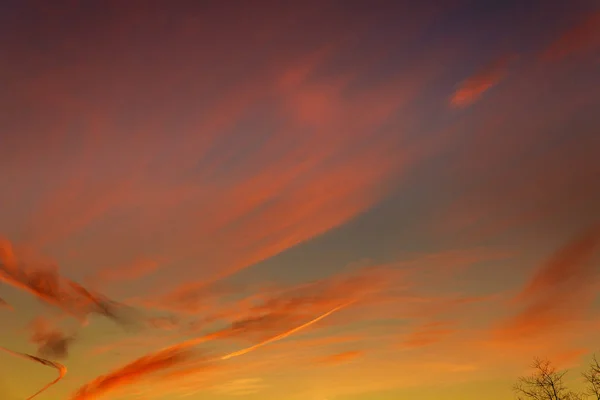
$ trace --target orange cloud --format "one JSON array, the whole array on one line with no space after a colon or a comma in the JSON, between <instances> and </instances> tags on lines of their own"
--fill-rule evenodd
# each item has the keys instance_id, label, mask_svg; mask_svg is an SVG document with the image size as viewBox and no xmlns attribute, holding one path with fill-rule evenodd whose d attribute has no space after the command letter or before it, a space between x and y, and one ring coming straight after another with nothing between
<instances>
[{"instance_id":1,"label":"orange cloud","mask_svg":"<svg viewBox=\"0 0 600 400\"><path fill-rule=\"evenodd\" d=\"M345 308L354 302L350 301L337 306L303 324L287 330L277 335L261 341L247 348L223 356L219 359L225 360L234 357L240 356L248 353L273 342L278 341L303 330L329 316ZM235 326L234 331L238 332L240 329Z\"/></svg>"},{"instance_id":2,"label":"orange cloud","mask_svg":"<svg viewBox=\"0 0 600 400\"><path fill-rule=\"evenodd\" d=\"M526 301L539 296L543 296L560 288L567 288L581 287L581 284L587 282L595 277L593 264L590 261L598 249L600 249L600 223L595 223L574 238L558 251L538 270L518 297L518 301Z\"/></svg>"},{"instance_id":3,"label":"orange cloud","mask_svg":"<svg viewBox=\"0 0 600 400\"><path fill-rule=\"evenodd\" d=\"M206 366L204 361L198 359L190 353L181 359L172 359L170 355L185 351L210 340L229 338L242 338L258 342L242 349L219 357L213 360L225 360L252 352L266 345L280 340L307 328L341 309L355 298L363 298L371 293L377 293L383 286L392 284L384 270L371 268L349 276L338 276L306 285L285 289L271 296L266 296L262 304L252 306L233 317L229 327L215 332L179 343L137 360L104 376L98 378L86 385L75 395L74 399L84 399L116 389L124 385L138 382L153 374L169 374L172 378L193 374Z\"/></svg>"},{"instance_id":4,"label":"orange cloud","mask_svg":"<svg viewBox=\"0 0 600 400\"><path fill-rule=\"evenodd\" d=\"M122 339L116 339L107 335L102 342L94 345L87 349L87 356L93 357L109 353L113 355L118 354L122 354L126 352L138 353L140 350L144 349L160 347L164 344L165 339L177 338L181 337L179 335L166 337L162 336L146 335L135 335L126 337Z\"/></svg>"},{"instance_id":5,"label":"orange cloud","mask_svg":"<svg viewBox=\"0 0 600 400\"><path fill-rule=\"evenodd\" d=\"M556 61L575 54L588 54L600 49L600 12L597 11L589 13L579 20L577 24L565 32L542 53L542 59L549 61Z\"/></svg>"},{"instance_id":6,"label":"orange cloud","mask_svg":"<svg viewBox=\"0 0 600 400\"><path fill-rule=\"evenodd\" d=\"M196 315L202 312L209 312L217 306L217 300L222 296L234 293L238 288L218 282L213 283L207 282L194 282L190 283L185 283L177 287L166 294L134 298L130 299L129 303L139 305L143 307L173 312L180 314Z\"/></svg>"},{"instance_id":7,"label":"orange cloud","mask_svg":"<svg viewBox=\"0 0 600 400\"><path fill-rule=\"evenodd\" d=\"M263 338L273 332L289 329L312 315L320 314L340 304L355 302L354 308L376 304L388 291L398 289L403 282L404 272L378 266L361 268L356 271L332 276L304 284L288 287L276 288L271 292L262 293L258 296L252 296L253 304L248 304L244 299L231 313L217 314L217 318L230 322L233 338L247 337L254 340Z\"/></svg>"},{"instance_id":8,"label":"orange cloud","mask_svg":"<svg viewBox=\"0 0 600 400\"><path fill-rule=\"evenodd\" d=\"M50 324L47 320L42 317L37 317L30 325L32 332L30 341L38 345L38 354L43 357L56 359L67 358L70 344L74 341L74 337L67 335L60 330Z\"/></svg>"},{"instance_id":9,"label":"orange cloud","mask_svg":"<svg viewBox=\"0 0 600 400\"><path fill-rule=\"evenodd\" d=\"M395 267L404 269L410 277L411 281L418 280L420 284L431 286L435 284L446 284L448 280L457 275L467 273L481 263L491 262L511 259L516 256L515 252L500 248L484 247L476 247L472 248L460 248L428 253L419 253L405 257L401 260L393 263Z\"/></svg>"},{"instance_id":10,"label":"orange cloud","mask_svg":"<svg viewBox=\"0 0 600 400\"><path fill-rule=\"evenodd\" d=\"M211 334L181 342L158 351L139 358L132 362L106 375L100 376L83 386L73 395L72 400L81 400L95 398L126 385L134 384L147 378L152 375L171 369L183 368L181 375L177 371L168 373L170 377L175 377L189 375L200 369L205 369L207 361L209 363L220 360L226 360L246 354L273 342L278 341L305 329L347 306L348 302L338 306L302 324L287 330L277 335L261 341L249 347L215 358L198 358L192 349L199 344L222 336L226 334L230 334L231 330L227 329L215 332ZM234 327L233 331L238 332L243 329ZM190 364L195 364L191 368Z\"/></svg>"},{"instance_id":11,"label":"orange cloud","mask_svg":"<svg viewBox=\"0 0 600 400\"><path fill-rule=\"evenodd\" d=\"M403 342L403 347L410 348L417 348L431 345L439 342L449 335L457 331L449 328L447 322L431 322L422 325L408 335L408 336Z\"/></svg>"},{"instance_id":12,"label":"orange cloud","mask_svg":"<svg viewBox=\"0 0 600 400\"><path fill-rule=\"evenodd\" d=\"M15 253L11 242L4 238L0 237L0 261L2 264L2 268L9 270L15 270L17 267L17 261Z\"/></svg>"},{"instance_id":13,"label":"orange cloud","mask_svg":"<svg viewBox=\"0 0 600 400\"><path fill-rule=\"evenodd\" d=\"M147 378L152 375L168 368L179 366L193 359L193 352L189 349L170 348L159 352L142 357L106 375L97 378L80 388L72 397L73 400L80 400L96 398L121 386L136 383Z\"/></svg>"},{"instance_id":14,"label":"orange cloud","mask_svg":"<svg viewBox=\"0 0 600 400\"><path fill-rule=\"evenodd\" d=\"M525 307L518 314L503 323L495 332L496 336L508 339L540 334L558 326L564 326L578 316L585 313L594 296L595 290L594 282L598 277L595 270L593 261L600 248L600 224L596 223L570 240L537 270L535 274L518 296L513 300L517 305Z\"/></svg>"},{"instance_id":15,"label":"orange cloud","mask_svg":"<svg viewBox=\"0 0 600 400\"><path fill-rule=\"evenodd\" d=\"M465 107L479 100L483 94L498 84L507 74L510 63L514 60L515 56L504 56L494 61L487 65L479 72L463 81L458 87L450 99L450 104L454 107Z\"/></svg>"},{"instance_id":16,"label":"orange cloud","mask_svg":"<svg viewBox=\"0 0 600 400\"><path fill-rule=\"evenodd\" d=\"M242 349L216 358L215 360L225 360L243 355L292 335L303 330L336 312L355 299L367 299L370 294L379 292L388 285L393 285L389 272L384 269L368 268L346 276L338 276L295 287L280 289L271 295L263 294L263 302L238 311L234 314L221 315L220 318L231 318L230 326L206 335L173 345L152 355L151 360L163 354L169 354L173 351L181 351L215 339L238 339L250 340L256 343ZM97 388L103 388L105 379L112 383L113 378L120 382L122 373L127 376L138 368L138 360L108 375L99 378L81 390L81 399L96 392ZM184 375L193 374L197 368L189 365L190 359L176 365L165 365L164 372L174 376L179 376L178 371L166 372L176 367L186 371ZM143 370L139 374L140 379L147 375ZM110 386L111 390L121 385ZM129 382L128 377L122 383ZM136 374L135 382L139 381ZM143 359L139 364L144 365Z\"/></svg>"},{"instance_id":17,"label":"orange cloud","mask_svg":"<svg viewBox=\"0 0 600 400\"><path fill-rule=\"evenodd\" d=\"M574 368L572 367L578 366L582 358L590 353L590 349L586 348L578 347L563 351L558 353L552 357L552 361L554 365L561 369Z\"/></svg>"},{"instance_id":18,"label":"orange cloud","mask_svg":"<svg viewBox=\"0 0 600 400\"><path fill-rule=\"evenodd\" d=\"M41 81L50 80L49 85L32 86L26 94L31 102L49 103L61 92L69 99L59 98L51 108L72 111L66 104L76 103L84 125L76 153L62 154L62 147L51 148L61 162L50 188L42 188L34 200L25 235L29 243L61 255L73 254L72 263L86 262L91 270L106 265L126 265L152 248L152 256L171 261L168 273L148 263L120 273L106 271L116 282L151 273L161 281L161 291L172 286L193 271L195 281L219 279L275 255L351 220L387 195L391 183L409 167L429 155L412 148L407 155L400 151L401 134L389 132L389 124L443 69L439 60L411 64L409 71L367 88L359 84L369 70L364 67L346 66L338 78L319 73L336 62L335 56L344 51L344 43L334 40L322 50L297 50L265 58L269 62L244 71L244 81L225 85L214 93L214 79L230 82L228 76L199 76L197 69L181 66L182 71L158 82L153 77L161 72L145 65L128 64L120 75L105 77L104 60L83 59L77 67L88 76L104 76L109 83L87 88L72 87L68 65L49 78L42 74ZM158 97L174 102L167 109L152 101L142 119L123 112L112 100L119 97L124 105ZM259 129L239 132L247 118L265 105L271 110ZM175 32L188 40L198 32L192 23L191 32ZM15 169L27 171L21 157L15 157ZM171 107L182 109L183 115L174 122ZM22 172L26 182L35 178L36 172ZM123 37L109 30L106 37ZM174 131L178 139L172 140L166 134ZM198 107L204 112L183 112ZM28 149L24 143L19 155Z\"/></svg>"},{"instance_id":19,"label":"orange cloud","mask_svg":"<svg viewBox=\"0 0 600 400\"><path fill-rule=\"evenodd\" d=\"M225 322L240 329L238 337L243 333L254 339L264 337L275 331L284 330L310 315L318 314L338 304L354 299L360 299L359 307L379 301L386 291L400 288L403 283L405 272L384 266L368 266L351 272L335 275L303 284L288 286L277 285L261 289L234 302L223 304L222 297L245 293L247 289L241 286L227 284L221 281L203 284L195 283L181 286L170 293L153 298L135 299L129 302L151 309L157 309L174 313L164 319L149 318L155 322L164 323L177 329L176 324L181 329L190 333L205 329L206 325ZM193 317L199 313L205 314L202 318Z\"/></svg>"},{"instance_id":20,"label":"orange cloud","mask_svg":"<svg viewBox=\"0 0 600 400\"><path fill-rule=\"evenodd\" d=\"M172 295L150 301L142 301L137 304L154 309L162 309L171 312L165 316L151 316L144 318L151 327L175 332L186 335L196 335L214 326L228 325L214 338L255 342L264 340L279 332L289 330L316 315L323 313L337 305L356 300L355 309L358 315L371 312L388 296L387 292L391 290L401 290L405 273L383 266L366 266L352 272L335 275L318 280L297 285L287 286L274 285L225 304L215 293L219 293L219 287L227 288L222 282L218 282L216 291L209 284L199 289L176 293L185 295L186 301L192 301L190 308L183 307L182 296L177 303L167 303L166 299L173 299ZM356 320L357 316L345 315L336 317L336 324L344 324ZM227 297L233 293L243 294L246 288L232 286L222 293ZM195 316L192 310L200 312L202 317ZM203 305L202 312L197 306L198 302ZM383 309L379 308L379 312L384 313Z\"/></svg>"},{"instance_id":21,"label":"orange cloud","mask_svg":"<svg viewBox=\"0 0 600 400\"><path fill-rule=\"evenodd\" d=\"M322 358L316 361L320 364L329 365L335 365L344 364L352 361L364 355L363 351L356 350L354 351L348 351L340 353L333 354Z\"/></svg>"},{"instance_id":22,"label":"orange cloud","mask_svg":"<svg viewBox=\"0 0 600 400\"><path fill-rule=\"evenodd\" d=\"M366 335L361 335L353 334L355 335L340 334L340 335L320 337L316 338L305 339L301 342L308 347L315 348L315 347L326 346L341 344L355 343L364 340L369 337Z\"/></svg>"},{"instance_id":23,"label":"orange cloud","mask_svg":"<svg viewBox=\"0 0 600 400\"><path fill-rule=\"evenodd\" d=\"M115 282L121 283L124 282L133 281L152 274L158 270L161 264L159 261L151 259L140 258L129 264L120 265L112 268L105 268L98 271L90 280L96 287Z\"/></svg>"},{"instance_id":24,"label":"orange cloud","mask_svg":"<svg viewBox=\"0 0 600 400\"><path fill-rule=\"evenodd\" d=\"M82 175L64 183L62 187L56 187L49 196L43 196L43 201L30 217L30 244L34 247L38 248L61 241L85 228L94 221L103 216L114 207L128 200L131 196L131 184L127 181L107 186L102 185L94 186L87 185L85 173L80 168L78 174Z\"/></svg>"},{"instance_id":25,"label":"orange cloud","mask_svg":"<svg viewBox=\"0 0 600 400\"><path fill-rule=\"evenodd\" d=\"M25 46L15 46L15 62L9 62L10 108L27 110L34 118L9 111L9 146L1 146L0 187L9 188L10 205L0 210L3 229L62 262L60 272L50 264L31 262L0 244L0 279L83 320L92 312L119 319L126 309L95 292L95 284L127 282L128 294L148 312L147 326L166 331L157 340L194 336L217 325L217 333L183 342L163 353L152 354L94 380L78 394L85 399L137 384L207 374L215 367L189 348L212 339L245 341L249 347L222 357L236 357L317 323L334 336L344 323L366 334L314 338L314 331L291 344L295 349L341 343L355 349L369 341L376 353L368 370L337 378L324 375L315 380L333 394L336 384L347 392L423 382L435 372L467 372L486 361L467 351L452 326L430 321L469 312L468 304L486 304L488 319L501 310L490 295L480 293L489 283L474 288L469 278L453 286L449 279L480 262L502 259L506 255L486 249L450 250L397 263L389 268L410 269L404 274L387 271L346 274L298 286L269 288L237 301L249 289L219 280L343 225L383 200L412 168L435 153L455 148L456 131L475 132L458 173L432 197L444 203L465 176L477 178L465 184L467 195L448 219L456 218L444 240L461 241L462 227L498 232L495 228L540 220L561 208L579 214L579 199L594 203L598 196L590 196L597 173L597 138L577 140L586 153L558 144L556 153L531 168L540 138L558 121L556 115L579 117L575 112L584 105L568 88L540 95L549 99L564 97L558 107L528 96L553 83L553 74L507 80L510 58L497 60L462 83L450 101L451 107L465 107L485 97L491 89L507 103L492 104L490 115L474 115L484 123L473 126L458 113L457 128L434 136L428 129L448 119L427 107L438 102L431 95L450 63L472 58L454 57L461 44L449 39L443 51L403 42L416 37L413 31L430 34L421 18L408 17L409 32L402 31L400 43L374 40L375 48L363 53L345 45L365 44L358 30L381 21L369 8L368 23L353 23L357 9L341 12L315 4L298 11L277 4L265 11L255 7L207 7L211 22L225 17L243 31L222 31L202 20L204 13L162 12L126 5L107 22L99 16L103 28L46 42L29 57ZM532 313L541 315L554 306L549 287L590 275L585 267L572 274L550 270L532 279L518 305L540 304ZM383 216L393 233L366 251L386 257L398 228ZM35 341L60 353L61 338L41 328ZM358 353L319 349L325 363L348 361ZM315 319L356 298L352 310L326 320ZM418 321L403 339L391 324ZM37 24L56 23L59 12L50 9ZM423 354L440 348L441 356L415 366ZM252 390L253 382L232 380L237 391ZM83 273L95 279L84 286L69 279ZM414 360L387 353L389 341ZM420 247L420 238L411 235L400 247ZM442 156L430 165L453 173ZM378 27L363 39L390 33ZM521 150L527 160L520 164L511 157ZM327 26L322 33L313 24L315 16ZM312 28L288 34L287 25ZM524 90L502 92L516 81ZM420 348L409 352L397 344L405 338L404 347ZM424 7L441 13L446 6ZM373 52L384 61L374 66ZM115 342L110 345L127 347L131 342ZM137 346L155 343L134 339ZM480 244L490 237L474 235Z\"/></svg>"},{"instance_id":26,"label":"orange cloud","mask_svg":"<svg viewBox=\"0 0 600 400\"><path fill-rule=\"evenodd\" d=\"M12 310L13 309L11 305L7 302L4 299L0 298L0 309L8 309Z\"/></svg>"},{"instance_id":27,"label":"orange cloud","mask_svg":"<svg viewBox=\"0 0 600 400\"><path fill-rule=\"evenodd\" d=\"M57 266L52 264L48 265L29 264L24 260L15 257L11 247L4 242L2 246L4 249L0 266L0 281L24 291L46 303L54 306L84 322L90 312L102 315L118 320L122 318L119 315L119 305L97 294L92 293L79 284L59 275Z\"/></svg>"}]
</instances>

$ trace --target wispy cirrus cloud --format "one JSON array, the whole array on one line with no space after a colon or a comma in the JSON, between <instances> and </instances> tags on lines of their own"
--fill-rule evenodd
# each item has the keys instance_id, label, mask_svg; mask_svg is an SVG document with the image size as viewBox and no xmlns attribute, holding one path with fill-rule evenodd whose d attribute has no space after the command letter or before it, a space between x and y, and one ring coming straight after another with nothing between
<instances>
[{"instance_id":1,"label":"wispy cirrus cloud","mask_svg":"<svg viewBox=\"0 0 600 400\"><path fill-rule=\"evenodd\" d=\"M98 377L81 388L73 395L72 399L77 400L97 398L124 385L129 385L147 379L153 375L161 372L166 369L183 366L194 359L194 352L188 348L184 349L175 348L168 349L142 357L114 371L109 374Z\"/></svg>"},{"instance_id":2,"label":"wispy cirrus cloud","mask_svg":"<svg viewBox=\"0 0 600 400\"><path fill-rule=\"evenodd\" d=\"M391 2L385 7L319 2L230 6L219 3L198 8L182 3L154 9L129 3L103 11L81 4L57 8L12 6L0 13L6 86L0 95L3 132L0 149L1 229L14 241L53 259L41 261L0 244L0 282L41 301L44 311L66 313L91 324L76 333L103 341L71 362L104 374L84 384L74 398L119 395L150 399L206 391L213 395L259 393L260 398L377 397L380 390L399 390L390 396L411 398L399 389L419 385L464 383L468 380L503 379L534 352L550 348L549 357L574 362L598 328L578 313L568 317L563 304L589 304L593 289L572 289L593 279L585 261L592 245L574 245L566 257L576 269L543 265L512 304L504 302L525 259L548 243L544 240L596 214L598 199L596 113L597 93L586 61L595 56L597 13L568 32L546 32L560 23L555 6L518 16L513 1L476 9L454 2ZM39 323L29 345L54 356L66 355L70 336L60 328ZM135 320L124 303L138 307L142 332L113 332L94 321L94 313L123 322ZM471 74L453 89L438 87L456 70ZM348 260L366 258L385 267L354 271ZM563 321L575 331L539 334L540 327ZM586 7L585 0L575 0L564 19ZM513 70L513 55L496 57L513 48L523 62ZM538 49L540 37L559 38L546 49ZM528 62L538 56L545 60L584 60L577 63ZM78 370L65 390L90 371ZM4 315L12 329L22 315ZM282 275L287 284L263 281ZM7 298L20 312L32 311ZM314 277L313 282L289 282Z\"/></svg>"},{"instance_id":3,"label":"wispy cirrus cloud","mask_svg":"<svg viewBox=\"0 0 600 400\"><path fill-rule=\"evenodd\" d=\"M220 356L211 358L194 356L195 348L198 344L209 341L231 333L229 329L219 331L200 337L181 342L139 358L105 375L100 376L84 385L72 396L72 400L81 400L95 398L111 391L118 389L123 386L134 384L144 380L155 374L166 373L171 377L185 376L206 369L206 363L213 363L244 355L268 344L283 339L308 327L346 306L342 304L308 321L269 338L263 340L249 347ZM234 328L234 332L240 330Z\"/></svg>"},{"instance_id":4,"label":"wispy cirrus cloud","mask_svg":"<svg viewBox=\"0 0 600 400\"><path fill-rule=\"evenodd\" d=\"M0 309L7 309L12 310L13 308L7 301L1 298L0 299Z\"/></svg>"},{"instance_id":5,"label":"wispy cirrus cloud","mask_svg":"<svg viewBox=\"0 0 600 400\"><path fill-rule=\"evenodd\" d=\"M596 11L592 11L584 15L569 29L564 32L542 52L541 58L546 61L557 61L573 55L582 54L589 54L600 49L600 12Z\"/></svg>"},{"instance_id":6,"label":"wispy cirrus cloud","mask_svg":"<svg viewBox=\"0 0 600 400\"><path fill-rule=\"evenodd\" d=\"M93 380L84 386L74 395L74 399L85 399L137 383L142 382L152 376L163 376L167 374L173 379L198 372L208 367L207 362L214 363L241 356L304 330L353 302L367 301L394 286L401 274L381 268L367 267L351 274L335 275L326 279L290 287L279 288L273 292L261 294L262 300L255 305L240 301L239 308L233 313L227 313L219 315L220 320L227 323L227 327L181 342L140 358ZM233 340L251 343L248 347L220 356L207 357L192 351L198 346L215 340ZM187 371L181 374L177 371Z\"/></svg>"},{"instance_id":7,"label":"wispy cirrus cloud","mask_svg":"<svg viewBox=\"0 0 600 400\"><path fill-rule=\"evenodd\" d=\"M514 304L522 310L503 323L494 334L500 337L504 337L508 339L541 334L559 326L565 326L575 320L577 316L585 314L595 293L598 276L595 267L600 248L600 225L595 223L572 238L559 249L544 263L537 269L534 275L519 294L514 299Z\"/></svg>"},{"instance_id":8,"label":"wispy cirrus cloud","mask_svg":"<svg viewBox=\"0 0 600 400\"><path fill-rule=\"evenodd\" d=\"M119 282L125 282L138 279L148 275L156 271L160 266L160 261L151 259L145 259L141 258L136 260L129 264L109 268L105 268L99 271L94 280L98 280L103 283L118 281Z\"/></svg>"},{"instance_id":9,"label":"wispy cirrus cloud","mask_svg":"<svg viewBox=\"0 0 600 400\"><path fill-rule=\"evenodd\" d=\"M92 293L79 284L61 276L56 265L52 264L43 264L33 261L29 262L25 259L19 259L15 254L12 244L8 241L4 240L0 245L1 250L0 281L25 292L52 306L56 307L83 322L89 314L94 313L120 321L119 305L100 295Z\"/></svg>"},{"instance_id":10,"label":"wispy cirrus cloud","mask_svg":"<svg viewBox=\"0 0 600 400\"><path fill-rule=\"evenodd\" d=\"M441 341L446 337L456 332L448 322L437 321L425 323L418 327L413 331L409 333L402 343L402 347L407 348L419 348L435 344Z\"/></svg>"},{"instance_id":11,"label":"wispy cirrus cloud","mask_svg":"<svg viewBox=\"0 0 600 400\"><path fill-rule=\"evenodd\" d=\"M318 359L317 362L318 364L327 365L335 365L344 364L352 361L364 355L364 351L356 350L348 351L332 354Z\"/></svg>"},{"instance_id":12,"label":"wispy cirrus cloud","mask_svg":"<svg viewBox=\"0 0 600 400\"><path fill-rule=\"evenodd\" d=\"M555 292L558 288L571 289L580 286L584 283L597 277L594 269L593 257L600 248L600 223L594 223L575 236L552 256L535 274L517 298L517 301L527 301L537 297L546 295L550 292Z\"/></svg>"},{"instance_id":13,"label":"wispy cirrus cloud","mask_svg":"<svg viewBox=\"0 0 600 400\"><path fill-rule=\"evenodd\" d=\"M431 214L432 229L436 234L445 235L456 233L477 243L480 239L496 237L512 230L543 223L552 220L562 224L576 215L584 220L586 214L594 212L594 205L598 200L600 192L595 185L591 185L600 170L592 149L600 143L589 113L598 100L598 92L581 90L587 84L582 80L577 80L577 85L566 85L557 80L548 87L542 85L556 72L548 69L545 64L527 65L498 91L498 95L490 99L489 108L476 117L465 119L462 123L469 124L472 133L460 139L460 144L447 169L457 193ZM572 136L566 133L568 129L574 129L578 135ZM557 92L561 93L561 97L553 96ZM539 90L527 90L534 86ZM581 122L573 125L573 120Z\"/></svg>"},{"instance_id":14,"label":"wispy cirrus cloud","mask_svg":"<svg viewBox=\"0 0 600 400\"><path fill-rule=\"evenodd\" d=\"M461 108L469 106L480 99L484 93L490 90L506 77L511 63L517 57L514 55L505 55L493 61L477 72L460 83L450 99L450 106Z\"/></svg>"},{"instance_id":15,"label":"wispy cirrus cloud","mask_svg":"<svg viewBox=\"0 0 600 400\"><path fill-rule=\"evenodd\" d=\"M52 147L51 155L60 159L51 187L44 187L32 199L32 212L27 214L26 239L32 246L71 256L74 262L91 262L94 270L109 265L125 266L152 248L152 256L170 260L169 273L148 264L122 272L124 281L143 272L167 286L181 282L180 276L193 270L195 281L220 278L257 263L348 222L384 198L397 177L429 155L412 149L401 152L402 135L388 126L443 70L443 61L452 57L448 52L435 50L435 60L416 60L389 79L366 86L362 84L384 52L377 51L362 63L343 64L340 75L322 74L323 70L339 66L339 57L349 52L347 34L357 32L345 25L333 25L334 39L271 54L243 71L210 70L209 77L199 75L198 69L181 66L180 74L165 76L159 70L142 66L125 51L122 72L105 78L104 59L82 57L76 71L63 64L52 73L39 71L39 80L53 83L23 92L28 102L55 110L56 125L68 124L72 104L78 104L84 133L75 141L55 126L62 143L70 143L79 151L63 154L62 147ZM25 141L17 140L15 155L10 160L10 169L19 170L24 182L35 180L39 171L26 166L30 154ZM146 106L154 111L141 115L116 108L111 99L120 98L124 104L138 104L140 97L150 99L159 96L178 107L165 107L162 101L151 100ZM191 23L170 33L173 40L206 40L207 35ZM104 82L75 86L69 79L82 71ZM193 64L200 61L174 50L174 60L182 57ZM247 54L247 49L264 47L235 45L241 49L228 54ZM215 57L225 56L217 46L208 45ZM215 91L214 80L233 82ZM107 37L123 37L108 26ZM103 275L120 279L109 267ZM113 243L109 257L102 243ZM152 21L161 17L151 14L143 17ZM140 74L133 67L142 67L147 72ZM172 116L176 111L183 114L175 120ZM51 162L39 157L40 165ZM61 97L54 91L64 87ZM258 129L245 129L248 123Z\"/></svg>"}]
</instances>

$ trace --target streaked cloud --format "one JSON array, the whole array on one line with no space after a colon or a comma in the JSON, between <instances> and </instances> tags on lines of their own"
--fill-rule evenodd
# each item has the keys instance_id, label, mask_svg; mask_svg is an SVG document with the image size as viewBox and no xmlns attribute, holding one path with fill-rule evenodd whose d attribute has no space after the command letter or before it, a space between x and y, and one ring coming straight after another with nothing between
<instances>
[{"instance_id":1,"label":"streaked cloud","mask_svg":"<svg viewBox=\"0 0 600 400\"><path fill-rule=\"evenodd\" d=\"M105 268L99 271L96 276L93 277L95 285L100 285L116 281L119 282L126 282L136 280L151 274L157 270L160 266L160 261L149 259L138 259L130 264L122 265L110 268Z\"/></svg>"},{"instance_id":2,"label":"streaked cloud","mask_svg":"<svg viewBox=\"0 0 600 400\"><path fill-rule=\"evenodd\" d=\"M7 309L12 310L13 308L7 301L1 298L0 299L0 309Z\"/></svg>"},{"instance_id":3,"label":"streaked cloud","mask_svg":"<svg viewBox=\"0 0 600 400\"><path fill-rule=\"evenodd\" d=\"M3 47L0 152L0 235L0 308L14 307L16 312L2 314L2 336L9 354L57 370L59 382L67 369L49 359L69 356L69 377L43 395L81 400L114 396L122 400L241 396L289 400L355 398L480 398L482 382L493 395L508 397L499 387L538 354L573 368L596 346L598 334L597 272L599 191L597 56L598 9L587 0L571 0L566 8L505 2L473 8L471 2L382 2L378 8L356 2L275 2L271 5L177 2L157 8L129 2L108 9L78 2L60 7L0 6L0 41ZM16 367L7 369L12 386L24 397L47 380Z\"/></svg>"},{"instance_id":4,"label":"streaked cloud","mask_svg":"<svg viewBox=\"0 0 600 400\"><path fill-rule=\"evenodd\" d=\"M596 287L594 283L598 278L594 263L600 250L600 225L596 223L574 237L562 247L555 252L545 263L541 264L534 275L521 292L515 299L515 303L523 309L512 317L498 330L497 335L509 338L520 337L530 335L538 335L551 329L564 328L578 316L584 314L593 300Z\"/></svg>"},{"instance_id":5,"label":"streaked cloud","mask_svg":"<svg viewBox=\"0 0 600 400\"><path fill-rule=\"evenodd\" d=\"M451 325L446 322L437 321L423 324L424 325L418 327L405 338L402 344L403 347L408 348L417 348L431 345L440 342L447 336L456 332L456 330L452 329Z\"/></svg>"},{"instance_id":6,"label":"streaked cloud","mask_svg":"<svg viewBox=\"0 0 600 400\"><path fill-rule=\"evenodd\" d=\"M332 354L328 356L318 359L317 362L324 365L335 365L344 364L352 361L364 355L364 352L359 350L355 350L351 351L347 351L340 353Z\"/></svg>"},{"instance_id":7,"label":"streaked cloud","mask_svg":"<svg viewBox=\"0 0 600 400\"><path fill-rule=\"evenodd\" d=\"M165 369L183 365L193 359L193 351L189 349L166 349L166 350L140 358L106 375L100 376L85 385L74 394L72 400L80 400L94 398L101 396L123 385L130 385L147 379L154 374L158 373Z\"/></svg>"},{"instance_id":8,"label":"streaked cloud","mask_svg":"<svg viewBox=\"0 0 600 400\"><path fill-rule=\"evenodd\" d=\"M549 77L558 73L531 61L499 90L497 96L489 99L489 107L478 116L465 119L473 133L468 135L469 139L456 133L455 140L456 147L446 169L455 194L431 213L430 222L432 231L441 237L457 234L477 243L484 238L491 238L529 226L541 225L550 220L563 224L576 214L578 219L584 220L587 214L592 213L600 193L592 183L600 170L592 149L600 143L593 124L583 121L593 117L589 113L598 100L597 92L581 90L587 85L581 79L572 85L554 82L544 87ZM575 126L570 123L574 115L580 115L582 123ZM577 130L577 135L566 134L569 129ZM561 89L563 98L552 96ZM536 91L526 89L529 87L541 88ZM556 127L566 127L558 132Z\"/></svg>"},{"instance_id":9,"label":"streaked cloud","mask_svg":"<svg viewBox=\"0 0 600 400\"><path fill-rule=\"evenodd\" d=\"M206 368L206 363L211 364L218 361L222 361L247 354L266 345L292 335L312 325L348 305L342 304L306 322L243 349L214 358L201 357L195 356L195 346L231 333L229 329L215 332L205 336L192 339L173 345L139 358L105 375L100 376L84 385L72 396L72 400L83 400L97 397L121 387L137 383L146 379L152 375L166 371L170 378L183 376L195 373ZM238 332L239 328L233 327L233 332Z\"/></svg>"},{"instance_id":10,"label":"streaked cloud","mask_svg":"<svg viewBox=\"0 0 600 400\"><path fill-rule=\"evenodd\" d=\"M468 106L477 101L482 97L484 93L490 90L506 77L510 65L516 57L515 55L507 55L493 61L471 76L465 79L457 88L450 100L451 106L460 108Z\"/></svg>"},{"instance_id":11,"label":"streaked cloud","mask_svg":"<svg viewBox=\"0 0 600 400\"><path fill-rule=\"evenodd\" d=\"M2 262L0 266L0 281L23 291L50 305L54 306L83 322L90 313L98 314L120 321L119 305L98 294L94 294L75 282L60 276L56 264L45 264L29 263L25 260L20 260L16 258L9 242L4 242L4 250Z\"/></svg>"},{"instance_id":12,"label":"streaked cloud","mask_svg":"<svg viewBox=\"0 0 600 400\"><path fill-rule=\"evenodd\" d=\"M590 12L580 18L571 28L567 30L546 49L542 54L542 59L549 61L557 61L573 55L579 55L587 53L592 53L600 49L600 12Z\"/></svg>"},{"instance_id":13,"label":"streaked cloud","mask_svg":"<svg viewBox=\"0 0 600 400\"><path fill-rule=\"evenodd\" d=\"M141 382L156 374L174 377L192 374L205 368L205 363L211 360L226 360L246 354L263 346L295 334L328 316L350 302L362 299L368 299L369 295L378 293L395 282L388 279L398 273L379 268L367 268L352 274L337 276L308 284L282 290L264 298L262 302L235 315L228 316L231 320L229 327L215 331L210 334L179 343L142 357L92 381L84 386L74 395L74 399L85 399L115 390L121 387ZM218 339L243 339L253 343L249 347L222 356L208 358L195 356L193 350L197 346ZM179 374L179 370L188 372Z\"/></svg>"}]
</instances>

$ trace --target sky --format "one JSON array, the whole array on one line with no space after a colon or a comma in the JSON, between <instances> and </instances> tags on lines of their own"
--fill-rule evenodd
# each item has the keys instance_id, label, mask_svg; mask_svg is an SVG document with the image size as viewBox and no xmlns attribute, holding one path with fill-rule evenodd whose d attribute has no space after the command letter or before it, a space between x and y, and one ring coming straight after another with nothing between
<instances>
[{"instance_id":1,"label":"sky","mask_svg":"<svg viewBox=\"0 0 600 400\"><path fill-rule=\"evenodd\" d=\"M8 400L26 399L42 389L36 400L138 399L277 400L508 399L517 377L527 372L534 356L572 370L568 380L575 387L582 385L577 373L600 349L600 113L600 4L596 0L292 1L5 1L0 4L0 348L0 398Z\"/></svg>"}]
</instances>

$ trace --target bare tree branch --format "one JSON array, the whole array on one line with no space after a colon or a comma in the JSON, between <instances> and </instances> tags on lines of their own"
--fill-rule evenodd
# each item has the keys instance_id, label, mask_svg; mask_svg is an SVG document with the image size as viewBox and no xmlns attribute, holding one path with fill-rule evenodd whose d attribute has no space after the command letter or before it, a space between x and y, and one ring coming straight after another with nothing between
<instances>
[{"instance_id":1,"label":"bare tree branch","mask_svg":"<svg viewBox=\"0 0 600 400\"><path fill-rule=\"evenodd\" d=\"M594 355L591 363L588 370L582 374L587 384L587 394L598 400L600 400L600 363L596 356Z\"/></svg>"},{"instance_id":2,"label":"bare tree branch","mask_svg":"<svg viewBox=\"0 0 600 400\"><path fill-rule=\"evenodd\" d=\"M519 400L582 400L582 395L568 389L565 385L563 379L567 371L558 371L549 361L536 358L532 366L534 372L529 376L520 377L518 381L513 388Z\"/></svg>"}]
</instances>

